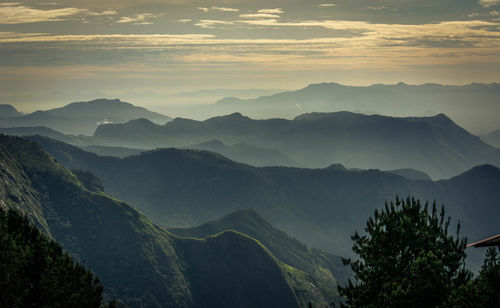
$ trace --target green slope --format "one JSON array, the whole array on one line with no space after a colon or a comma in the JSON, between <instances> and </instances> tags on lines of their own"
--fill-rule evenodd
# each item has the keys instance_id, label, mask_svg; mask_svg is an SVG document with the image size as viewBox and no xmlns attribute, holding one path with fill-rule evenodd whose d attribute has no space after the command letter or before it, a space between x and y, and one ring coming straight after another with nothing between
<instances>
[{"instance_id":1,"label":"green slope","mask_svg":"<svg viewBox=\"0 0 500 308\"><path fill-rule=\"evenodd\" d=\"M330 300L334 300L338 299L337 288L337 280L344 282L349 276L349 272L343 264L341 258L314 248L310 248L280 230L276 229L253 210L241 210L225 216L218 220L209 222L200 226L191 228L177 228L169 229L170 232L180 236L202 238L219 233L225 230L234 230L248 235L256 239L272 252L272 254L285 263L303 271L309 274L318 282L320 289Z\"/></svg>"},{"instance_id":2,"label":"green slope","mask_svg":"<svg viewBox=\"0 0 500 308\"><path fill-rule=\"evenodd\" d=\"M348 170L339 167L320 169L307 169L276 167L257 168L233 162L221 156L209 152L169 149L158 150L122 159L102 157L65 144L44 138L37 138L44 148L68 168L88 170L96 174L103 180L106 191L117 197L133 204L156 222L164 226L181 227L198 225L242 209L254 209L274 226L297 238L308 245L339 255L350 255L352 244L350 237L355 230L362 230L367 218L388 199L394 198L396 194L403 196L409 195L444 204L451 217L461 220L463 234L471 238L484 238L497 232L497 222L500 215L498 204L500 197L500 169L487 165L452 179L437 181L413 181L391 173L374 170ZM481 264L482 256L477 255L477 263Z\"/></svg>"},{"instance_id":3,"label":"green slope","mask_svg":"<svg viewBox=\"0 0 500 308\"><path fill-rule=\"evenodd\" d=\"M0 278L0 307L80 307L97 308L102 307L102 296L103 288L96 276L83 265L74 261L67 253L63 252L61 246L51 240L35 227L31 225L27 219L17 211L10 209L6 211L0 208Z\"/></svg>"},{"instance_id":4,"label":"green slope","mask_svg":"<svg viewBox=\"0 0 500 308\"><path fill-rule=\"evenodd\" d=\"M227 236L222 234L206 241L196 241L178 238L165 230L156 226L135 209L102 193L87 190L83 185L93 181L79 173L81 179L85 179L84 184L73 174L60 165L36 144L20 138L0 135L0 203L2 207L18 209L26 213L35 224L60 243L65 249L90 266L101 279L108 297L122 299L132 307L234 307L242 302L263 301L262 307L295 307L318 293L309 277L300 272L291 276L307 287L305 294L300 294L298 286L294 286L286 276L291 271L284 271L287 267L276 259L254 240L242 235ZM268 280L274 282L273 288L260 289L256 293L250 287L258 282L263 283ZM221 285L214 284L208 270L218 272L221 283L227 279L236 283ZM198 287L213 285L214 290L210 298L205 298L206 294ZM235 260L231 254L239 254L238 249L249 250L252 254L241 254L241 258ZM234 299L226 294L242 294ZM223 268L227 264L231 264L230 270ZM218 298L226 298L224 303L219 302ZM316 302L325 303L320 296Z\"/></svg>"}]
</instances>

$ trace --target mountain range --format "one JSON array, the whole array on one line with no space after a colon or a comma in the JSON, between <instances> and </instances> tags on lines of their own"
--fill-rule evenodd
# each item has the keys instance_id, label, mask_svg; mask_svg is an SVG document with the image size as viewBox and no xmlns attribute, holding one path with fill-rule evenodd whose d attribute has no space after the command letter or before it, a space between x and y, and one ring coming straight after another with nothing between
<instances>
[{"instance_id":1,"label":"mountain range","mask_svg":"<svg viewBox=\"0 0 500 308\"><path fill-rule=\"evenodd\" d=\"M90 173L78 171L71 172L59 164L36 144L20 138L0 135L0 208L14 208L26 214L33 223L46 234L60 243L64 249L91 268L104 284L106 297L123 300L129 307L303 307L310 302L316 305L326 305L327 301L315 284L310 275L279 260L258 241L245 234L228 230L199 239L176 236L164 229L153 224L149 219L126 203L110 197L104 193L98 179Z\"/></svg>"},{"instance_id":2,"label":"mountain range","mask_svg":"<svg viewBox=\"0 0 500 308\"><path fill-rule=\"evenodd\" d=\"M483 134L498 128L498 121L497 116L500 112L498 101L500 94L500 83L480 84L476 83L460 86L433 84L411 85L400 83L391 85L379 84L368 86L350 86L333 83L310 84L302 89L249 99L241 99L233 97L227 97L211 105L197 108L196 113L204 111L207 117L238 112L254 118L262 119L271 117L292 118L303 113L347 111L370 114L382 114L394 116L427 116L442 113L446 114L463 127L477 134Z\"/></svg>"},{"instance_id":3,"label":"mountain range","mask_svg":"<svg viewBox=\"0 0 500 308\"><path fill-rule=\"evenodd\" d=\"M126 123L102 125L97 128L92 139L94 143L136 148L184 147L216 139L226 144L234 144L243 143L284 153L297 166L312 168L321 168L337 163L353 168L367 169L372 168L387 170L411 168L423 171L436 179L451 177L480 164L492 164L500 167L500 150L484 143L480 138L469 133L443 114L430 117L400 118L377 115L368 115L347 112L303 114L291 120L281 119L255 120L237 113L201 121L178 118L163 125L158 125L144 119L134 120ZM246 161L232 154L231 158L240 161ZM284 165L290 164L288 160L279 164Z\"/></svg>"},{"instance_id":4,"label":"mountain range","mask_svg":"<svg viewBox=\"0 0 500 308\"><path fill-rule=\"evenodd\" d=\"M76 147L43 137L31 137L36 141L60 163L70 169L80 169L93 172L103 181L105 189L113 196L131 203L158 224L168 227L189 227L207 222L241 209L253 209L273 225L308 245L338 255L350 255L351 242L349 237L357 230L361 230L367 218L371 216L374 210L383 206L385 201L396 196L414 196L431 202L437 199L438 205L445 204L448 214L455 219L461 221L463 233L471 239L487 237L497 232L497 223L500 213L498 202L500 198L500 171L497 167L486 165L475 167L464 173L446 180L435 181L423 180L411 180L393 173L376 170L350 170L337 165L321 169L307 169L284 167L272 167L258 168L234 162L224 157L211 152L173 149L160 149L125 158L101 157L95 154L86 152Z\"/></svg>"},{"instance_id":5,"label":"mountain range","mask_svg":"<svg viewBox=\"0 0 500 308\"><path fill-rule=\"evenodd\" d=\"M145 118L159 124L163 124L172 119L171 118L148 110L142 107L138 107L128 103L120 101L119 99L110 100L106 99L99 99L87 102L74 102L63 107L42 111L38 111L25 115L19 115L12 117L0 117L0 127L25 127L42 126L68 134L82 135L92 135L99 124L107 123L126 122L134 119Z\"/></svg>"}]
</instances>

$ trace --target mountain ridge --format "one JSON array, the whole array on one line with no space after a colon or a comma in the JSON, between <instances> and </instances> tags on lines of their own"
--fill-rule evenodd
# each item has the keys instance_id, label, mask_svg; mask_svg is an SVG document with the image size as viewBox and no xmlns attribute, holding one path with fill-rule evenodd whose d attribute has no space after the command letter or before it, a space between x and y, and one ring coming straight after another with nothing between
<instances>
[{"instance_id":1,"label":"mountain ridge","mask_svg":"<svg viewBox=\"0 0 500 308\"><path fill-rule=\"evenodd\" d=\"M139 118L148 118L153 121L163 124L172 119L168 117L148 110L143 107L139 107L122 101L118 99L98 99L86 102L74 102L61 107L43 111L39 110L29 114L8 119L6 118L1 119L0 124L7 127L44 126L67 134L84 135L89 135L93 134L98 125L103 123L124 122Z\"/></svg>"},{"instance_id":2,"label":"mountain ridge","mask_svg":"<svg viewBox=\"0 0 500 308\"><path fill-rule=\"evenodd\" d=\"M388 172L377 170L351 170L340 167L317 169L282 167L257 167L234 162L220 155L204 151L165 149L147 152L122 159L99 156L60 142L38 137L32 139L38 142L62 164L71 169L80 169L93 172L103 180L105 189L116 197L130 202L158 224L168 227L184 227L202 224L241 209L253 209L276 228L284 231L307 245L338 255L350 255L351 243L349 239L355 230L363 227L366 217L370 217L375 209L396 196L413 196L426 200L437 200L440 204L445 203L449 216L461 220L463 232L468 236L479 238L493 232L496 227L489 219L500 215L496 200L500 200L500 177L477 179L465 174L461 181L443 180L439 181L413 180Z\"/></svg>"},{"instance_id":3,"label":"mountain ridge","mask_svg":"<svg viewBox=\"0 0 500 308\"><path fill-rule=\"evenodd\" d=\"M35 143L16 137L0 135L0 206L22 210L46 233L60 242L65 249L88 265L100 277L108 297L121 299L131 307L155 306L164 307L222 307L216 298L225 298L224 307L233 307L242 303L266 307L300 307L310 301L322 305L326 303L309 276L302 272L287 266L273 256L252 238L238 234L222 234L207 241L196 241L182 239L155 225L142 214L124 202L110 197L98 189L94 191L88 190L78 177L57 163L55 159L44 151ZM246 253L240 254L238 259L225 257L239 253L231 248L237 245ZM214 283L210 271L219 270L218 282ZM273 289L262 288L266 279L273 283ZM211 286L209 293L203 291L206 286ZM239 275L243 270L247 276Z\"/></svg>"},{"instance_id":4,"label":"mountain ridge","mask_svg":"<svg viewBox=\"0 0 500 308\"><path fill-rule=\"evenodd\" d=\"M384 114L396 116L400 116L446 113L461 125L477 133L491 130L496 128L496 116L500 110L496 103L500 90L500 85L496 83L487 84L451 85L432 84L410 85L402 83L394 84L375 84L368 86L352 86L326 82L317 84L312 84L297 90L288 91L252 99L225 98L206 108L210 115L221 113L241 112L255 118L262 118L277 117L292 118L301 113L314 111L329 112L344 110L355 112ZM470 107L471 102L475 102L477 106L471 111Z\"/></svg>"},{"instance_id":5,"label":"mountain ridge","mask_svg":"<svg viewBox=\"0 0 500 308\"><path fill-rule=\"evenodd\" d=\"M152 124L147 127L137 128L133 123L101 125L97 128L94 135L94 141L113 143L118 146L147 148L168 147L183 147L215 139L227 144L245 143L282 152L296 162L298 166L313 168L324 167L336 162L350 167L363 169L378 168L386 170L412 168L423 171L434 178L446 178L457 174L479 164L490 163L500 166L500 150L488 145L453 122L450 118L443 114L430 117L394 117L378 115L366 115L348 112L302 114L293 120L279 119L255 120L238 113L213 118L203 121L198 121L178 118L162 126Z\"/></svg>"}]
</instances>

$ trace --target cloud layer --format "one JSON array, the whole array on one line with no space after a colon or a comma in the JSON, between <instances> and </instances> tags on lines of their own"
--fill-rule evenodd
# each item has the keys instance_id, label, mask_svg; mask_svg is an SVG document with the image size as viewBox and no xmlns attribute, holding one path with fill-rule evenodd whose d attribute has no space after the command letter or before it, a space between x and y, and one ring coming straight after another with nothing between
<instances>
[{"instance_id":1,"label":"cloud layer","mask_svg":"<svg viewBox=\"0 0 500 308\"><path fill-rule=\"evenodd\" d=\"M253 82L263 80L272 87L283 88L279 80L301 80L301 84L329 80L357 72L360 80L369 76L376 83L384 76L390 76L395 81L418 75L433 81L439 76L443 82L458 76L471 81L500 81L500 0L441 1L343 0L328 1L284 0L209 0L203 1L181 0L124 0L117 2L64 0L54 3L29 0L21 2L0 2L0 91L21 88L30 89L29 80L36 80L36 85L51 79L53 88L70 80L81 80L74 87L105 77L111 83L115 80L129 78L134 80L134 86L141 83L149 84L158 79L185 79L185 84L199 85L201 78L216 82L254 86ZM93 86L100 87L107 83L97 82ZM119 81L115 86L123 87Z\"/></svg>"}]
</instances>

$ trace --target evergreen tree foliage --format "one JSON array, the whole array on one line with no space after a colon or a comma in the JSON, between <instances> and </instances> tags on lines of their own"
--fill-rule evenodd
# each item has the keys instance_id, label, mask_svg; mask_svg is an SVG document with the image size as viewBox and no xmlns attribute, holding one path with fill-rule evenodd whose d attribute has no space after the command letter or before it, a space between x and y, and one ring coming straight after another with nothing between
<instances>
[{"instance_id":1,"label":"evergreen tree foliage","mask_svg":"<svg viewBox=\"0 0 500 308\"><path fill-rule=\"evenodd\" d=\"M360 258L354 261L347 259L343 261L350 266L354 274L354 281L349 280L346 286L339 286L339 293L345 297L344 307L449 307L453 301L456 291L470 280L471 274L465 268L465 258L466 238L459 238L460 225L457 226L456 238L448 233L450 218L445 218L444 207L438 212L435 202L430 209L427 202L423 207L420 201L410 198L403 200L396 198L396 202L386 203L384 209L375 211L374 216L369 218L365 227L366 234L361 235L357 232L351 237L354 242L353 250Z\"/></svg>"},{"instance_id":2,"label":"evergreen tree foliage","mask_svg":"<svg viewBox=\"0 0 500 308\"><path fill-rule=\"evenodd\" d=\"M100 307L102 303L102 296L103 288L98 279L92 272L63 251L60 245L50 239L29 223L26 217L11 209L5 211L0 209L0 307L90 307Z\"/></svg>"},{"instance_id":3,"label":"evergreen tree foliage","mask_svg":"<svg viewBox=\"0 0 500 308\"><path fill-rule=\"evenodd\" d=\"M483 265L477 277L464 287L460 289L459 293L456 299L455 307L462 307L466 308L481 307L495 308L500 307L500 256L496 248L490 247L487 251Z\"/></svg>"}]
</instances>

